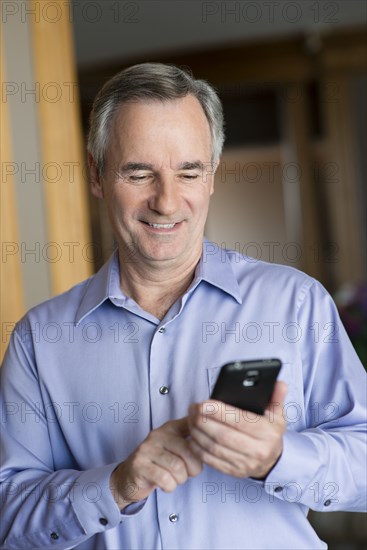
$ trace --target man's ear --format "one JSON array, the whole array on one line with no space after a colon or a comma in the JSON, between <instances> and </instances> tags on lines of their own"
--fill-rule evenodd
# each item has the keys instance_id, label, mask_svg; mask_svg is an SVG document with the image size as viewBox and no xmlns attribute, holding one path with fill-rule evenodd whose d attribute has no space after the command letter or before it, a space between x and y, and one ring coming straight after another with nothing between
<instances>
[{"instance_id":1,"label":"man's ear","mask_svg":"<svg viewBox=\"0 0 367 550\"><path fill-rule=\"evenodd\" d=\"M94 196L100 199L104 198L103 186L98 167L92 155L88 152L88 163L91 191Z\"/></svg>"}]
</instances>

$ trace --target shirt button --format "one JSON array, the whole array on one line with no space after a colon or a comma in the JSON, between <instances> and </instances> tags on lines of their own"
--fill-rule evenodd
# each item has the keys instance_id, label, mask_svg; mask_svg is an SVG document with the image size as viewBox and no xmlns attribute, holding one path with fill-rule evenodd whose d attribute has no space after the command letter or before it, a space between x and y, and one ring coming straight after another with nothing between
<instances>
[{"instance_id":1,"label":"shirt button","mask_svg":"<svg viewBox=\"0 0 367 550\"><path fill-rule=\"evenodd\" d=\"M178 516L174 513L173 513L169 515L169 520L174 523L175 522L179 521L178 520Z\"/></svg>"},{"instance_id":2,"label":"shirt button","mask_svg":"<svg viewBox=\"0 0 367 550\"><path fill-rule=\"evenodd\" d=\"M324 502L324 506L326 506L326 507L330 505L331 504L331 500L329 499L328 499Z\"/></svg>"},{"instance_id":3,"label":"shirt button","mask_svg":"<svg viewBox=\"0 0 367 550\"><path fill-rule=\"evenodd\" d=\"M106 518L102 517L98 519L100 520L99 521L101 525L106 526L108 524L108 520Z\"/></svg>"},{"instance_id":4,"label":"shirt button","mask_svg":"<svg viewBox=\"0 0 367 550\"><path fill-rule=\"evenodd\" d=\"M165 395L169 393L169 388L165 386L161 386L159 389L159 392L163 395Z\"/></svg>"},{"instance_id":5,"label":"shirt button","mask_svg":"<svg viewBox=\"0 0 367 550\"><path fill-rule=\"evenodd\" d=\"M278 486L276 488L275 486L274 492L278 493L282 492L283 488L284 487Z\"/></svg>"},{"instance_id":6,"label":"shirt button","mask_svg":"<svg viewBox=\"0 0 367 550\"><path fill-rule=\"evenodd\" d=\"M55 532L52 532L50 535L50 537L54 540L55 540L59 539L59 535Z\"/></svg>"},{"instance_id":7,"label":"shirt button","mask_svg":"<svg viewBox=\"0 0 367 550\"><path fill-rule=\"evenodd\" d=\"M160 327L158 330L158 332L162 334L163 333L165 333L166 329L165 327Z\"/></svg>"}]
</instances>

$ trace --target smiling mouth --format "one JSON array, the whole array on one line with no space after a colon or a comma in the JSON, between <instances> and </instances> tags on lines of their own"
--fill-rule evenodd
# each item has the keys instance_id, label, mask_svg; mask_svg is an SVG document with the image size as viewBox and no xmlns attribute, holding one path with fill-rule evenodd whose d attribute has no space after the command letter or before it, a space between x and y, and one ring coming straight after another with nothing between
<instances>
[{"instance_id":1,"label":"smiling mouth","mask_svg":"<svg viewBox=\"0 0 367 550\"><path fill-rule=\"evenodd\" d=\"M172 229L179 225L182 222L164 223L153 223L142 220L144 224L145 224L154 229L156 229L167 230Z\"/></svg>"}]
</instances>

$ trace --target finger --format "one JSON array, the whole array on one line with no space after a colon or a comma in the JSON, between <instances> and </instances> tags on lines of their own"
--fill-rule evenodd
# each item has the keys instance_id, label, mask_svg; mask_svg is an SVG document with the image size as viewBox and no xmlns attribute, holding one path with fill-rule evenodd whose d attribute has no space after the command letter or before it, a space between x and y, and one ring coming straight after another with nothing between
<instances>
[{"instance_id":1,"label":"finger","mask_svg":"<svg viewBox=\"0 0 367 550\"><path fill-rule=\"evenodd\" d=\"M213 428L205 432L195 427L191 430L192 440L195 442L204 450L210 454L222 459L231 461L231 457L232 455L234 460L237 456L237 461L238 463L239 457L247 455L247 450L250 444L250 438L247 436L237 431L227 427L219 432L215 428L214 423L211 423Z\"/></svg>"},{"instance_id":2,"label":"finger","mask_svg":"<svg viewBox=\"0 0 367 550\"><path fill-rule=\"evenodd\" d=\"M204 448L203 448L194 440L190 440L190 446L195 454L205 463L209 466L213 468L226 474L232 475L236 477L246 477L247 473L247 467L245 463L241 461L242 457L236 456L233 452L227 459L223 459L209 452Z\"/></svg>"},{"instance_id":3,"label":"finger","mask_svg":"<svg viewBox=\"0 0 367 550\"><path fill-rule=\"evenodd\" d=\"M136 502L145 498L154 490L158 487L167 492L174 490L177 484L169 473L152 462L146 457L139 456L139 453L135 453L129 459L122 463L118 467L111 476L111 481L112 485L111 489L115 497L117 496L119 505L123 507L132 502ZM131 487L134 487L134 495L131 494Z\"/></svg>"},{"instance_id":4,"label":"finger","mask_svg":"<svg viewBox=\"0 0 367 550\"><path fill-rule=\"evenodd\" d=\"M277 381L275 385L273 393L269 403L264 412L265 417L272 423L276 422L281 426L285 427L286 423L283 413L283 409L286 395L288 390L288 386L285 382L281 381Z\"/></svg>"},{"instance_id":5,"label":"finger","mask_svg":"<svg viewBox=\"0 0 367 550\"><path fill-rule=\"evenodd\" d=\"M218 456L219 457L224 457L226 452L230 450L245 454L245 450L250 443L251 437L227 425L224 425L214 421L212 421L205 424L205 426L193 426L191 430L191 437L199 444L209 452Z\"/></svg>"},{"instance_id":6,"label":"finger","mask_svg":"<svg viewBox=\"0 0 367 550\"><path fill-rule=\"evenodd\" d=\"M261 435L256 439L253 437L235 430L227 426L220 426L216 421L212 421L205 426L205 432L193 427L191 431L192 437L192 441L195 445L194 449L197 453L200 459L209 465L227 473L231 473L240 477L248 475L262 475L267 472L277 459L281 451L281 441L280 430L276 429L268 423L264 422L264 427ZM227 463L227 467L223 466Z\"/></svg>"},{"instance_id":7,"label":"finger","mask_svg":"<svg viewBox=\"0 0 367 550\"><path fill-rule=\"evenodd\" d=\"M273 393L270 400L269 405L274 405L278 406L283 407L286 395L288 390L288 385L283 381L281 381L277 380L275 385Z\"/></svg>"},{"instance_id":8,"label":"finger","mask_svg":"<svg viewBox=\"0 0 367 550\"><path fill-rule=\"evenodd\" d=\"M162 426L163 431L169 432L169 437L165 439L164 446L166 449L180 457L186 465L188 476L192 477L198 475L201 471L203 467L202 463L194 453L193 454L188 444L187 438L190 434L189 420L187 416L182 418L168 422Z\"/></svg>"},{"instance_id":9,"label":"finger","mask_svg":"<svg viewBox=\"0 0 367 550\"><path fill-rule=\"evenodd\" d=\"M211 399L200 403L192 404L189 409L189 426L191 427L193 421L198 421L204 423L208 422L210 420L214 420L221 423L227 423L233 425L239 423L242 417L244 417L246 412L227 403Z\"/></svg>"},{"instance_id":10,"label":"finger","mask_svg":"<svg viewBox=\"0 0 367 550\"><path fill-rule=\"evenodd\" d=\"M164 428L171 433L177 434L176 435L184 438L189 436L190 433L188 421L188 416L175 420L170 421L166 423L163 427Z\"/></svg>"},{"instance_id":11,"label":"finger","mask_svg":"<svg viewBox=\"0 0 367 550\"><path fill-rule=\"evenodd\" d=\"M258 437L260 426L264 423L264 419L263 415L240 409L223 402L214 400L210 400L191 406L189 420L190 429L194 426L207 432L207 425L214 422L221 426L229 426L238 431L244 433L252 434L254 437Z\"/></svg>"},{"instance_id":12,"label":"finger","mask_svg":"<svg viewBox=\"0 0 367 550\"><path fill-rule=\"evenodd\" d=\"M257 415L253 413L232 407L229 415L226 407L224 413L207 416L200 411L205 410L206 403L213 403L211 401L196 405L190 410L191 414L189 420L191 434L194 427L207 434L218 442L231 449L238 450L242 436L246 435L249 439L246 440L246 447L251 442L272 441L277 434L282 434L285 430L286 424L280 408L278 411L270 410L266 410L264 415ZM224 403L218 402L214 402L225 407L229 406ZM234 432L237 432L237 438Z\"/></svg>"},{"instance_id":13,"label":"finger","mask_svg":"<svg viewBox=\"0 0 367 550\"><path fill-rule=\"evenodd\" d=\"M156 448L151 457L151 462L161 469L169 473L175 482L175 484L182 484L186 481L189 476L189 471L185 461L177 454L173 453L168 450L164 448ZM168 482L168 475L167 480Z\"/></svg>"},{"instance_id":14,"label":"finger","mask_svg":"<svg viewBox=\"0 0 367 550\"><path fill-rule=\"evenodd\" d=\"M144 468L144 473L139 478L143 481L145 485L148 484L152 489L159 488L166 492L172 492L176 488L179 483L183 483L188 478L181 477L182 481L178 481L177 477L174 476L171 471L155 461L153 460L147 462Z\"/></svg>"},{"instance_id":15,"label":"finger","mask_svg":"<svg viewBox=\"0 0 367 550\"><path fill-rule=\"evenodd\" d=\"M222 424L212 420L199 426L193 425L191 429L191 435L193 439L209 452L223 458L226 456L227 451L233 451L245 456L261 455L261 450L266 448L274 439L277 435L278 429L271 424L264 418L261 424L256 431L247 433L234 428L228 425Z\"/></svg>"},{"instance_id":16,"label":"finger","mask_svg":"<svg viewBox=\"0 0 367 550\"><path fill-rule=\"evenodd\" d=\"M163 445L165 450L177 457L183 462L187 476L192 477L196 476L201 472L203 467L202 463L198 458L192 451L187 440L179 437L173 437L171 436L165 440ZM175 462L171 459L173 464Z\"/></svg>"},{"instance_id":17,"label":"finger","mask_svg":"<svg viewBox=\"0 0 367 550\"><path fill-rule=\"evenodd\" d=\"M132 468L131 472L132 476L135 480L139 478L145 482L156 486L168 492L174 490L177 485L185 482L189 475L185 462L178 454L172 453L169 449L165 448L163 442L159 444L147 440L142 443L132 459L131 464Z\"/></svg>"}]
</instances>

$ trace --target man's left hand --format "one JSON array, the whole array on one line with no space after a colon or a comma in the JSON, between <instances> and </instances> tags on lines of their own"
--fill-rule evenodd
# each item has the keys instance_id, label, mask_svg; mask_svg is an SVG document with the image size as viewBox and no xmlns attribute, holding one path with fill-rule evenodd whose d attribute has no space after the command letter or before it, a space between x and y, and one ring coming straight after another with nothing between
<instances>
[{"instance_id":1,"label":"man's left hand","mask_svg":"<svg viewBox=\"0 0 367 550\"><path fill-rule=\"evenodd\" d=\"M286 422L282 413L287 386L284 382L277 381L270 403L262 416L233 407L220 401L213 400L191 405L189 412L189 422L191 439L190 444L192 451L206 464L224 473L237 477L244 477L265 478L278 460L283 450L283 437L286 427Z\"/></svg>"}]
</instances>

